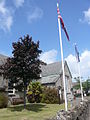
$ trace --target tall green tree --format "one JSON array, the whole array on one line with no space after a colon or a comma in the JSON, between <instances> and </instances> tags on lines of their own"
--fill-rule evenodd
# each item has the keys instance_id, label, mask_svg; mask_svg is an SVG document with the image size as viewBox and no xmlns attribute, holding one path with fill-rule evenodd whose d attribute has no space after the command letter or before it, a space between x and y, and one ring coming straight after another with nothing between
<instances>
[{"instance_id":1,"label":"tall green tree","mask_svg":"<svg viewBox=\"0 0 90 120\"><path fill-rule=\"evenodd\" d=\"M26 91L28 84L29 86L30 81L34 80L32 79L36 79L40 78L41 69L40 64L44 64L43 63L39 58L40 53L41 55L42 50L39 49L39 42L38 40L36 44L32 39L32 37L29 37L29 35L26 36L25 35L23 39L22 37L17 41L19 42L16 42L12 43L13 51L12 50L13 57L9 57L7 60L7 62L3 65L4 75L5 78L9 79L12 84L15 83L16 83L16 87L20 89L23 89L24 91L24 109L26 105Z\"/></svg>"}]
</instances>

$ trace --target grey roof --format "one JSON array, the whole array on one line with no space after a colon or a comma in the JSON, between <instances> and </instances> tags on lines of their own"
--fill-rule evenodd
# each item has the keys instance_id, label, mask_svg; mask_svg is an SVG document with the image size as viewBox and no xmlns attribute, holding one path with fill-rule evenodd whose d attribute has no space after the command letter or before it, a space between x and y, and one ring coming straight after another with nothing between
<instances>
[{"instance_id":1,"label":"grey roof","mask_svg":"<svg viewBox=\"0 0 90 120\"><path fill-rule=\"evenodd\" d=\"M52 76L41 77L43 78L39 79L39 82L42 84L50 84L48 83L52 84L50 83L56 83L56 82L60 77L60 75L50 75Z\"/></svg>"},{"instance_id":2,"label":"grey roof","mask_svg":"<svg viewBox=\"0 0 90 120\"><path fill-rule=\"evenodd\" d=\"M61 62L57 62L49 64L45 65L42 65L41 68L42 72L41 75L41 79L39 80L41 83L42 84L57 83L56 82L60 77L60 76L62 73L62 66ZM71 75L71 73L68 66L66 61L64 61L64 65L66 65L70 74ZM65 74L67 74L66 72ZM71 76L71 77L72 77L73 76Z\"/></svg>"},{"instance_id":3,"label":"grey roof","mask_svg":"<svg viewBox=\"0 0 90 120\"><path fill-rule=\"evenodd\" d=\"M61 72L62 74L62 66L60 62L57 62L49 64L45 65L42 65L41 68L42 72L41 75L41 79L38 80L42 83L40 84L47 84L56 83L56 82L60 77Z\"/></svg>"},{"instance_id":4,"label":"grey roof","mask_svg":"<svg viewBox=\"0 0 90 120\"><path fill-rule=\"evenodd\" d=\"M5 64L5 62L8 57L4 55L0 54L0 64L1 66L4 62Z\"/></svg>"},{"instance_id":5,"label":"grey roof","mask_svg":"<svg viewBox=\"0 0 90 120\"><path fill-rule=\"evenodd\" d=\"M4 55L0 54L0 65L3 65L8 57ZM6 89L4 88L6 84L4 80L0 79L0 90ZM2 70L0 68L0 73L2 73Z\"/></svg>"},{"instance_id":6,"label":"grey roof","mask_svg":"<svg viewBox=\"0 0 90 120\"><path fill-rule=\"evenodd\" d=\"M56 62L54 63L49 64L45 65L42 65L41 68L42 71L41 76L43 77L53 75L59 75L62 71L62 67L60 62Z\"/></svg>"},{"instance_id":7,"label":"grey roof","mask_svg":"<svg viewBox=\"0 0 90 120\"><path fill-rule=\"evenodd\" d=\"M0 54L0 66L3 65L8 57L4 55ZM1 72L2 72L1 68L0 71Z\"/></svg>"}]
</instances>

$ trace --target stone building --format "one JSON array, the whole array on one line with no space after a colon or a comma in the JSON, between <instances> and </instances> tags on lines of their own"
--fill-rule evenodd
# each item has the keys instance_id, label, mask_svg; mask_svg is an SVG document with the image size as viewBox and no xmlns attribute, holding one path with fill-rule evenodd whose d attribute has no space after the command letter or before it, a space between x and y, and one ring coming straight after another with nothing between
<instances>
[{"instance_id":1,"label":"stone building","mask_svg":"<svg viewBox=\"0 0 90 120\"><path fill-rule=\"evenodd\" d=\"M0 68L0 91L3 91L7 89L8 85L8 84L7 80L3 78L3 72ZM5 63L5 62L7 58L8 57L1 54L0 55L0 66Z\"/></svg>"},{"instance_id":2,"label":"stone building","mask_svg":"<svg viewBox=\"0 0 90 120\"><path fill-rule=\"evenodd\" d=\"M63 75L62 66L61 62L57 62L49 64L45 65L42 65L41 68L42 72L41 75L41 79L39 79L39 82L44 86L50 87L54 87L58 89L62 89L61 90L62 93L64 88L63 85ZM65 73L66 87L67 95L71 95L72 81L72 76L66 61L64 63Z\"/></svg>"},{"instance_id":3,"label":"stone building","mask_svg":"<svg viewBox=\"0 0 90 120\"><path fill-rule=\"evenodd\" d=\"M54 87L61 90L63 93L63 74L61 62L57 62L49 64L45 65L42 65L41 68L42 72L41 75L41 79L38 80L42 85L50 87ZM72 83L72 76L66 61L64 63L65 73L66 87L67 94L70 94L71 93ZM0 90L6 90L8 87L8 80L5 80L3 77L3 73L1 69L0 70ZM0 54L0 64L1 66L4 62L5 64L5 61L7 58L8 57Z\"/></svg>"}]
</instances>

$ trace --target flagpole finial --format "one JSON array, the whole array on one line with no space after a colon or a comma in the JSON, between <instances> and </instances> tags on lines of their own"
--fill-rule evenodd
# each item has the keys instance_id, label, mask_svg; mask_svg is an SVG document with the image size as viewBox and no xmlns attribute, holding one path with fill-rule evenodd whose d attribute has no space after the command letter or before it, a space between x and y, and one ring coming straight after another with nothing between
<instances>
[{"instance_id":1,"label":"flagpole finial","mask_svg":"<svg viewBox=\"0 0 90 120\"><path fill-rule=\"evenodd\" d=\"M75 42L74 45L77 45Z\"/></svg>"},{"instance_id":2,"label":"flagpole finial","mask_svg":"<svg viewBox=\"0 0 90 120\"><path fill-rule=\"evenodd\" d=\"M57 7L59 7L59 3L57 1Z\"/></svg>"}]
</instances>

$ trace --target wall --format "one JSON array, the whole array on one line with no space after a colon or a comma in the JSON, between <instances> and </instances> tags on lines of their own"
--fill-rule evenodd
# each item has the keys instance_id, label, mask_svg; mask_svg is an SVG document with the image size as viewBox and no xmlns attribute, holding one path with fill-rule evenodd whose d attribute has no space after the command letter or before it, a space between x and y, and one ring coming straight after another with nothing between
<instances>
[{"instance_id":1,"label":"wall","mask_svg":"<svg viewBox=\"0 0 90 120\"><path fill-rule=\"evenodd\" d=\"M90 101L84 101L83 104L81 104L77 106L71 110L67 111L68 112L62 111L60 111L56 114L58 115L52 118L46 120L90 120Z\"/></svg>"}]
</instances>

